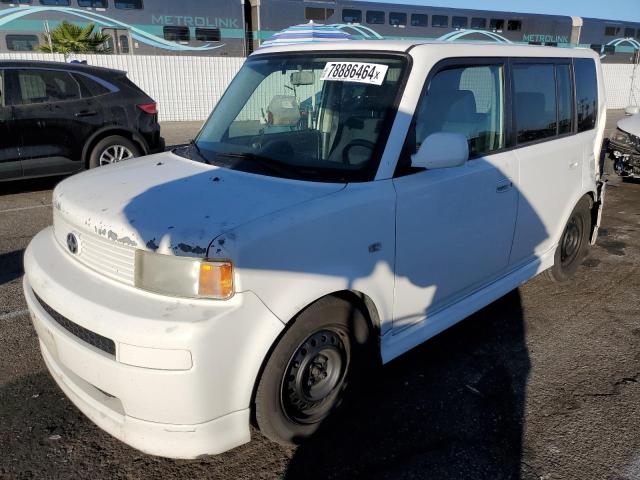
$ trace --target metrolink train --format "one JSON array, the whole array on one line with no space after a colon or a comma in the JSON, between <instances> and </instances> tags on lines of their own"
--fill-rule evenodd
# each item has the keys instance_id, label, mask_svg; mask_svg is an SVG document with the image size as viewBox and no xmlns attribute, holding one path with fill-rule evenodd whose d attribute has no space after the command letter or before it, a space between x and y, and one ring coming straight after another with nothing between
<instances>
[{"instance_id":1,"label":"metrolink train","mask_svg":"<svg viewBox=\"0 0 640 480\"><path fill-rule=\"evenodd\" d=\"M391 39L439 39L490 40L559 46L579 46L591 48L600 52L605 62L626 63L636 61L640 47L640 23L589 18L421 6L348 0L318 1L293 0L130 0L0 0L0 52L33 51L47 40L43 34L63 20L81 24L91 23L111 37L109 51L116 54L201 55L245 56L275 33L290 26L311 21L332 26L351 34L352 38Z\"/></svg>"}]
</instances>

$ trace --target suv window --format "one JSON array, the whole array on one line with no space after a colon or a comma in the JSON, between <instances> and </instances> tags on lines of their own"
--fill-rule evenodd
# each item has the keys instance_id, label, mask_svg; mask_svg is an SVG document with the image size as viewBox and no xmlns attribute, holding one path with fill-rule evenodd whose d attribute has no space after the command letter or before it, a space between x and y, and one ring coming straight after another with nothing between
<instances>
[{"instance_id":1,"label":"suv window","mask_svg":"<svg viewBox=\"0 0 640 480\"><path fill-rule=\"evenodd\" d=\"M17 101L14 103L21 104L47 103L79 99L81 95L79 83L67 72L43 70L17 70L16 72L19 89Z\"/></svg>"},{"instance_id":2,"label":"suv window","mask_svg":"<svg viewBox=\"0 0 640 480\"><path fill-rule=\"evenodd\" d=\"M4 106L4 80L3 82L4 77L4 73L1 69L0 71L0 106Z\"/></svg>"},{"instance_id":3,"label":"suv window","mask_svg":"<svg viewBox=\"0 0 640 480\"><path fill-rule=\"evenodd\" d=\"M558 106L558 135L570 133L573 127L573 99L571 73L570 65L556 65L557 96Z\"/></svg>"},{"instance_id":4,"label":"suv window","mask_svg":"<svg viewBox=\"0 0 640 480\"><path fill-rule=\"evenodd\" d=\"M90 78L85 75L79 74L74 73L73 76L79 84L81 89L81 94L83 98L94 97L106 94L113 91L94 80Z\"/></svg>"},{"instance_id":5,"label":"suv window","mask_svg":"<svg viewBox=\"0 0 640 480\"><path fill-rule=\"evenodd\" d=\"M515 120L517 132L517 143L525 143L551 137L556 135L556 94L554 64L515 64L513 68L515 114Z\"/></svg>"},{"instance_id":6,"label":"suv window","mask_svg":"<svg viewBox=\"0 0 640 480\"><path fill-rule=\"evenodd\" d=\"M598 100L597 79L595 66L595 62L591 59L576 59L574 64L575 72L578 131L579 132L595 128L598 111Z\"/></svg>"},{"instance_id":7,"label":"suv window","mask_svg":"<svg viewBox=\"0 0 640 480\"><path fill-rule=\"evenodd\" d=\"M461 133L468 137L470 156L480 156L504 147L505 132L504 119L504 67L500 64L494 65L472 65L464 67L447 69L439 72L432 78L425 96L421 100L414 120L415 136L415 145L410 146L411 153L417 151L423 140L432 133L442 132Z\"/></svg>"}]
</instances>

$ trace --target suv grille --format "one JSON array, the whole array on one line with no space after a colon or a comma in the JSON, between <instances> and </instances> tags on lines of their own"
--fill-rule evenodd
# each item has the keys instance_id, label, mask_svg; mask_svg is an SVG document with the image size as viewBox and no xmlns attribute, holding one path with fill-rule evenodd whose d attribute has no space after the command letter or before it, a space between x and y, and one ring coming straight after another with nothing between
<instances>
[{"instance_id":1,"label":"suv grille","mask_svg":"<svg viewBox=\"0 0 640 480\"><path fill-rule=\"evenodd\" d=\"M44 310L62 327L70 333L86 343L107 353L115 356L116 350L114 341L89 330L71 321L57 312L47 304L34 292L36 298Z\"/></svg>"}]
</instances>

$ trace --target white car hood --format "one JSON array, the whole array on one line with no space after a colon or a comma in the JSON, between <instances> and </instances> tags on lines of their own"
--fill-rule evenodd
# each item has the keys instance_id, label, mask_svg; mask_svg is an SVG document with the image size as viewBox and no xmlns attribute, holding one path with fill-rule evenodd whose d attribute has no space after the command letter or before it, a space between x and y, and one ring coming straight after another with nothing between
<instances>
[{"instance_id":1,"label":"white car hood","mask_svg":"<svg viewBox=\"0 0 640 480\"><path fill-rule=\"evenodd\" d=\"M249 221L312 199L339 191L346 185L284 179L247 173L213 166L186 159L169 152L165 152L81 173L60 183L53 193L54 213L77 228L132 247L152 250L161 253L188 256L205 256L210 242L219 235Z\"/></svg>"},{"instance_id":2,"label":"white car hood","mask_svg":"<svg viewBox=\"0 0 640 480\"><path fill-rule=\"evenodd\" d=\"M631 116L626 117L617 122L617 126L619 129L624 131L637 137L640 137L640 114L636 114Z\"/></svg>"}]
</instances>

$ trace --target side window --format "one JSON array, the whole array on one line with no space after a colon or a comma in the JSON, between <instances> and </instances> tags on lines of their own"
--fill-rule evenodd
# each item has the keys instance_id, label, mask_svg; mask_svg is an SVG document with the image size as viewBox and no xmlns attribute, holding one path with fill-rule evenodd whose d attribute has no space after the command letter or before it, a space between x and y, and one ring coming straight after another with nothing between
<instances>
[{"instance_id":1,"label":"side window","mask_svg":"<svg viewBox=\"0 0 640 480\"><path fill-rule=\"evenodd\" d=\"M0 106L4 106L5 105L4 86L4 74L3 70L0 70Z\"/></svg>"},{"instance_id":2,"label":"side window","mask_svg":"<svg viewBox=\"0 0 640 480\"><path fill-rule=\"evenodd\" d=\"M70 4L70 0L40 0L40 4L45 5L65 6L69 6Z\"/></svg>"},{"instance_id":3,"label":"side window","mask_svg":"<svg viewBox=\"0 0 640 480\"><path fill-rule=\"evenodd\" d=\"M578 132L589 130L595 128L598 111L598 100L597 77L595 66L595 62L591 59L576 59L574 63L575 75L577 114Z\"/></svg>"},{"instance_id":4,"label":"side window","mask_svg":"<svg viewBox=\"0 0 640 480\"><path fill-rule=\"evenodd\" d=\"M427 27L428 25L428 15L424 14L411 14L411 26L420 27Z\"/></svg>"},{"instance_id":5,"label":"side window","mask_svg":"<svg viewBox=\"0 0 640 480\"><path fill-rule=\"evenodd\" d=\"M84 75L78 74L73 74L74 77L79 84L81 89L81 93L83 98L94 97L106 94L111 92L111 90L94 80Z\"/></svg>"},{"instance_id":6,"label":"side window","mask_svg":"<svg viewBox=\"0 0 640 480\"><path fill-rule=\"evenodd\" d=\"M180 43L184 43L189 42L190 38L190 32L188 27L176 26L163 26L163 33L164 39Z\"/></svg>"},{"instance_id":7,"label":"side window","mask_svg":"<svg viewBox=\"0 0 640 480\"><path fill-rule=\"evenodd\" d=\"M350 9L343 9L342 14L342 18L343 22L350 23L362 23L362 13L360 10Z\"/></svg>"},{"instance_id":8,"label":"side window","mask_svg":"<svg viewBox=\"0 0 640 480\"><path fill-rule=\"evenodd\" d=\"M466 29L468 24L468 20L467 17L453 16L452 19L452 28L457 29Z\"/></svg>"},{"instance_id":9,"label":"side window","mask_svg":"<svg viewBox=\"0 0 640 480\"><path fill-rule=\"evenodd\" d=\"M118 9L143 9L143 0L115 0L115 7Z\"/></svg>"},{"instance_id":10,"label":"side window","mask_svg":"<svg viewBox=\"0 0 640 480\"><path fill-rule=\"evenodd\" d=\"M33 51L38 49L39 45L39 38L35 35L7 34L6 37L6 41L7 49L11 51Z\"/></svg>"},{"instance_id":11,"label":"side window","mask_svg":"<svg viewBox=\"0 0 640 480\"><path fill-rule=\"evenodd\" d=\"M82 7L103 8L108 8L108 0L78 0L78 6Z\"/></svg>"},{"instance_id":12,"label":"side window","mask_svg":"<svg viewBox=\"0 0 640 480\"><path fill-rule=\"evenodd\" d=\"M389 24L393 26L403 27L406 26L407 22L407 13L391 12L389 14Z\"/></svg>"},{"instance_id":13,"label":"side window","mask_svg":"<svg viewBox=\"0 0 640 480\"><path fill-rule=\"evenodd\" d=\"M367 11L366 14L366 23L369 24L384 24L385 22L385 13L382 11Z\"/></svg>"},{"instance_id":14,"label":"side window","mask_svg":"<svg viewBox=\"0 0 640 480\"><path fill-rule=\"evenodd\" d=\"M560 135L572 132L573 116L573 102L571 74L571 70L569 65L556 65L557 96L558 106L558 134Z\"/></svg>"},{"instance_id":15,"label":"side window","mask_svg":"<svg viewBox=\"0 0 640 480\"><path fill-rule=\"evenodd\" d=\"M210 42L217 42L221 40L221 34L220 29L216 28L196 28L195 33L197 41Z\"/></svg>"},{"instance_id":16,"label":"side window","mask_svg":"<svg viewBox=\"0 0 640 480\"><path fill-rule=\"evenodd\" d=\"M81 98L80 87L77 81L68 72L41 70L18 70L17 75L19 90L18 103L23 104L45 103L72 100Z\"/></svg>"},{"instance_id":17,"label":"side window","mask_svg":"<svg viewBox=\"0 0 640 480\"><path fill-rule=\"evenodd\" d=\"M514 64L513 69L515 120L517 135L517 143L520 144L539 140L556 135L556 93L554 64Z\"/></svg>"},{"instance_id":18,"label":"side window","mask_svg":"<svg viewBox=\"0 0 640 480\"><path fill-rule=\"evenodd\" d=\"M485 18L473 17L471 21L471 28L473 29L482 30L486 29L486 20Z\"/></svg>"},{"instance_id":19,"label":"side window","mask_svg":"<svg viewBox=\"0 0 640 480\"><path fill-rule=\"evenodd\" d=\"M510 31L521 31L522 29L522 21L520 20L509 20L507 25L507 29Z\"/></svg>"},{"instance_id":20,"label":"side window","mask_svg":"<svg viewBox=\"0 0 640 480\"><path fill-rule=\"evenodd\" d=\"M448 16L438 15L433 15L432 18L432 27L434 27L447 28L449 24L449 18Z\"/></svg>"},{"instance_id":21,"label":"side window","mask_svg":"<svg viewBox=\"0 0 640 480\"><path fill-rule=\"evenodd\" d=\"M504 20L502 19L496 19L492 18L491 20L490 18L490 30L494 31L495 32L502 32L504 28Z\"/></svg>"},{"instance_id":22,"label":"side window","mask_svg":"<svg viewBox=\"0 0 640 480\"><path fill-rule=\"evenodd\" d=\"M504 147L504 67L500 65L474 65L465 67L448 69L438 72L431 80L426 94L420 102L414 121L416 151L425 138L434 133L441 132L461 133L468 137L470 156L481 156Z\"/></svg>"}]
</instances>

